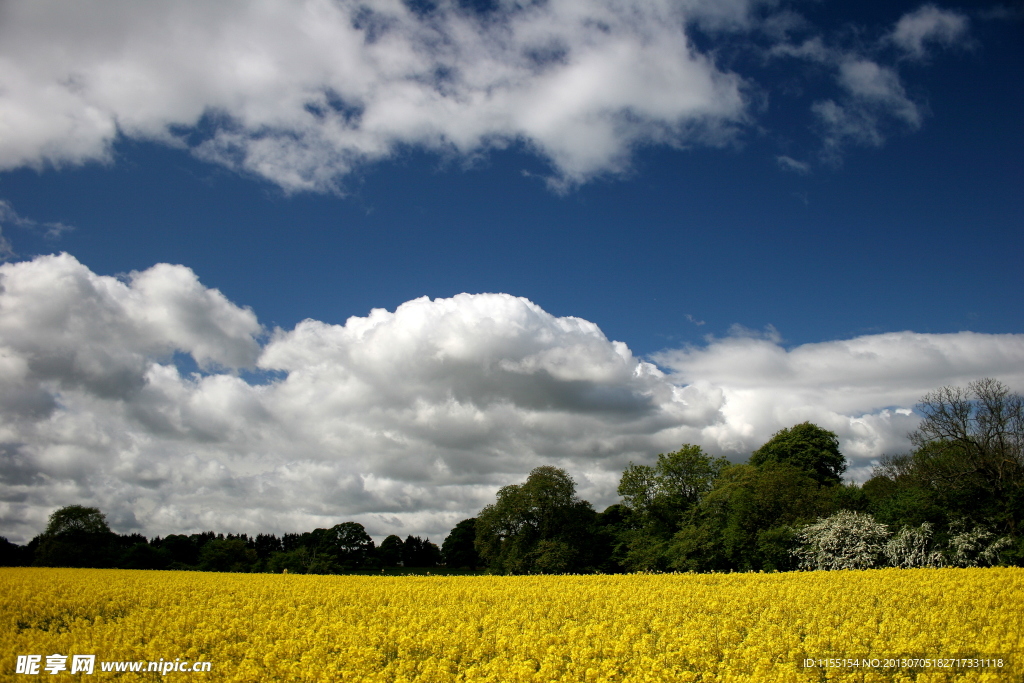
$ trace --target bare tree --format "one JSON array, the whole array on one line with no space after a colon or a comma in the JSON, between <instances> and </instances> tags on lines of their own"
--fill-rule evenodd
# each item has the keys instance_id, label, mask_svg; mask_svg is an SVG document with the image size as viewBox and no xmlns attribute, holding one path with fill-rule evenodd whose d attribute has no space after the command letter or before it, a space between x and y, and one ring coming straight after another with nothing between
<instances>
[{"instance_id":1,"label":"bare tree","mask_svg":"<svg viewBox=\"0 0 1024 683\"><path fill-rule=\"evenodd\" d=\"M988 378L971 382L966 389L959 387L945 387L925 395L917 407L924 417L918 429L908 436L921 454L920 463L930 476L955 486L960 479L981 479L995 494L1003 494L1024 484L1024 396L1010 392L1008 387L998 380Z\"/></svg>"}]
</instances>

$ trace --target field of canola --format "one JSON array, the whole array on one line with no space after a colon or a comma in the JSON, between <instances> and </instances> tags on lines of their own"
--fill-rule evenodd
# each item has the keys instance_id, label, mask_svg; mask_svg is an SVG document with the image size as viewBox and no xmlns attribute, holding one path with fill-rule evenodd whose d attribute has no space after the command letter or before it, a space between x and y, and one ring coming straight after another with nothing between
<instances>
[{"instance_id":1,"label":"field of canola","mask_svg":"<svg viewBox=\"0 0 1024 683\"><path fill-rule=\"evenodd\" d=\"M758 574L481 577L382 577L234 574L76 569L0 568L0 680L79 680L342 681L444 683L450 681L537 682L806 681L1024 681L1024 569L887 570ZM200 660L212 662L210 673L103 673L15 675L16 655L93 654L101 660ZM954 657L963 654L1009 657L1012 663L1000 670L957 669L800 669L804 658Z\"/></svg>"}]
</instances>

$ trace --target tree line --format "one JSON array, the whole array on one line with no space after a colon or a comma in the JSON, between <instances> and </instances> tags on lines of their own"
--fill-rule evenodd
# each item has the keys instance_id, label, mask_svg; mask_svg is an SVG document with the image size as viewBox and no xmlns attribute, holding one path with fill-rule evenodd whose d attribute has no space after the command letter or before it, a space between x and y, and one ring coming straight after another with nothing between
<instances>
[{"instance_id":1,"label":"tree line","mask_svg":"<svg viewBox=\"0 0 1024 683\"><path fill-rule=\"evenodd\" d=\"M684 444L679 450L659 455L653 465L630 464L623 472L617 490L623 501L600 512L576 495L576 484L567 472L554 466L537 467L523 483L506 486L476 517L459 522L439 548L427 538L389 536L377 548L360 524L349 522L303 534L267 535L173 535L147 542L143 536L112 534L97 509L72 506L55 512L46 531L24 547L0 541L0 564L327 573L398 567L442 567L504 574L663 571L784 571L800 569L967 566L1024 563L1024 399L996 380L982 379L963 387L944 387L923 397L917 408L923 421L910 436L912 451L881 458L864 485L842 481L847 465L835 433L808 422L781 430L740 465L707 455L699 446Z\"/></svg>"},{"instance_id":2,"label":"tree line","mask_svg":"<svg viewBox=\"0 0 1024 683\"><path fill-rule=\"evenodd\" d=\"M344 522L328 529L320 528L306 533L287 533L280 537L272 534L216 534L212 531L188 535L174 534L149 540L141 534L117 534L111 531L102 512L96 508L73 505L56 510L50 517L46 530L24 546L18 546L0 537L0 566L38 566L288 573L333 574L360 571L405 568L431 569L445 564L442 550L428 539L410 535L404 541L397 535L387 536L378 548L362 525L355 522Z\"/></svg>"}]
</instances>

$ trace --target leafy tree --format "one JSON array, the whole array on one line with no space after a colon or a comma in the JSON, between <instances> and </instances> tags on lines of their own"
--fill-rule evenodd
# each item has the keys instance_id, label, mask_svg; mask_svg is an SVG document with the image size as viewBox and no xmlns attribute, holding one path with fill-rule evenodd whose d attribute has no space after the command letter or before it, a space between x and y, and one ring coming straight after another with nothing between
<instances>
[{"instance_id":1,"label":"leafy tree","mask_svg":"<svg viewBox=\"0 0 1024 683\"><path fill-rule=\"evenodd\" d=\"M785 462L759 467L746 464L730 466L724 470L711 491L690 512L666 549L666 556L669 568L686 571L767 570L787 570L796 568L791 552L795 545L794 528L833 511L834 499L833 487L821 485L806 471Z\"/></svg>"},{"instance_id":2,"label":"leafy tree","mask_svg":"<svg viewBox=\"0 0 1024 683\"><path fill-rule=\"evenodd\" d=\"M176 569L181 569L193 567L199 563L199 549L195 541L190 537L180 534L171 534L158 541L154 539L155 546L166 551L170 557L170 563L169 568Z\"/></svg>"},{"instance_id":3,"label":"leafy tree","mask_svg":"<svg viewBox=\"0 0 1024 683\"><path fill-rule=\"evenodd\" d=\"M27 548L15 544L11 542L5 537L0 537L0 566L24 566L28 564L27 559Z\"/></svg>"},{"instance_id":4,"label":"leafy tree","mask_svg":"<svg viewBox=\"0 0 1024 683\"><path fill-rule=\"evenodd\" d=\"M397 567L402 565L403 549L403 543L401 538L396 535L390 535L386 537L377 550L377 557L383 567Z\"/></svg>"},{"instance_id":5,"label":"leafy tree","mask_svg":"<svg viewBox=\"0 0 1024 683\"><path fill-rule=\"evenodd\" d=\"M233 539L216 539L205 543L200 553L199 568L205 571L232 572L251 572L258 559L255 550L248 548L244 540L237 538Z\"/></svg>"},{"instance_id":6,"label":"leafy tree","mask_svg":"<svg viewBox=\"0 0 1024 683\"><path fill-rule=\"evenodd\" d=\"M657 463L653 466L630 464L623 473L617 492L623 497L624 504L634 512L645 526L653 526L659 531L674 532L679 520L687 509L699 502L702 496L710 490L723 469L730 463L724 458L712 458L703 452L699 446L684 444L679 450L665 454L659 454Z\"/></svg>"},{"instance_id":7,"label":"leafy tree","mask_svg":"<svg viewBox=\"0 0 1024 683\"><path fill-rule=\"evenodd\" d=\"M861 513L844 510L804 527L797 535L801 546L794 552L800 560L800 569L821 570L864 569L880 566L890 533L886 525L876 522L870 514Z\"/></svg>"},{"instance_id":8,"label":"leafy tree","mask_svg":"<svg viewBox=\"0 0 1024 683\"><path fill-rule=\"evenodd\" d=\"M776 433L768 442L752 453L749 464L760 467L781 463L787 463L807 472L817 481L824 484L839 483L846 468L846 461L839 449L838 437L835 433L821 428L809 422L804 422Z\"/></svg>"},{"instance_id":9,"label":"leafy tree","mask_svg":"<svg viewBox=\"0 0 1024 683\"><path fill-rule=\"evenodd\" d=\"M409 535L403 543L402 552L403 566L407 567L430 568L437 566L441 558L441 551L435 544L426 539Z\"/></svg>"},{"instance_id":10,"label":"leafy tree","mask_svg":"<svg viewBox=\"0 0 1024 683\"><path fill-rule=\"evenodd\" d=\"M725 458L713 458L703 452L699 446L684 444L678 451L658 455L655 466L630 464L623 473L617 490L631 514L628 528L621 528L620 541L624 548L623 564L633 570L659 570L665 568L665 552L671 539L687 511L699 502L702 496L711 490L717 477L729 463Z\"/></svg>"},{"instance_id":11,"label":"leafy tree","mask_svg":"<svg viewBox=\"0 0 1024 683\"><path fill-rule=\"evenodd\" d=\"M593 543L594 562L596 570L602 573L619 573L627 571L628 543L631 538L630 533L635 530L633 510L622 504L615 504L610 506L596 516Z\"/></svg>"},{"instance_id":12,"label":"leafy tree","mask_svg":"<svg viewBox=\"0 0 1024 683\"><path fill-rule=\"evenodd\" d=\"M117 564L118 568L129 569L147 569L152 570L167 569L172 562L170 553L165 550L146 543L137 543L125 551Z\"/></svg>"},{"instance_id":13,"label":"leafy tree","mask_svg":"<svg viewBox=\"0 0 1024 683\"><path fill-rule=\"evenodd\" d=\"M318 562L316 557L304 546L298 546L291 550L274 552L267 560L266 569L272 573L282 573L286 570L291 574L322 573L323 561Z\"/></svg>"},{"instance_id":14,"label":"leafy tree","mask_svg":"<svg viewBox=\"0 0 1024 683\"><path fill-rule=\"evenodd\" d=\"M73 534L107 534L112 532L106 522L105 515L97 508L78 505L70 505L54 511L49 518L48 526L44 532L45 536L54 537Z\"/></svg>"},{"instance_id":15,"label":"leafy tree","mask_svg":"<svg viewBox=\"0 0 1024 683\"><path fill-rule=\"evenodd\" d=\"M354 522L344 522L327 529L320 528L300 536L301 545L307 549L316 562L317 573L330 573L337 570L349 570L369 567L375 559L375 547L374 543L361 524ZM307 573L313 573L307 569Z\"/></svg>"},{"instance_id":16,"label":"leafy tree","mask_svg":"<svg viewBox=\"0 0 1024 683\"><path fill-rule=\"evenodd\" d=\"M282 542L274 534L257 534L253 544L255 550L259 559L265 562L274 553L283 550Z\"/></svg>"},{"instance_id":17,"label":"leafy tree","mask_svg":"<svg viewBox=\"0 0 1024 683\"><path fill-rule=\"evenodd\" d=\"M1001 561L1017 564L1024 564L1024 412L1024 399L993 378L972 382L966 387L945 387L925 395L916 408L923 418L918 428L909 435L915 449L910 453L883 456L863 489L877 518L896 529L919 529L926 523L932 531L936 548L945 548L946 561L952 565L969 560L955 560L954 536L967 544L966 528L987 529L1004 539L997 554Z\"/></svg>"},{"instance_id":18,"label":"leafy tree","mask_svg":"<svg viewBox=\"0 0 1024 683\"><path fill-rule=\"evenodd\" d=\"M550 466L534 468L524 484L507 486L499 490L496 502L485 507L477 517L475 547L492 571L500 573L563 573L586 570L592 567L591 536L596 515L588 502L580 500L575 493L575 483L566 471Z\"/></svg>"},{"instance_id":19,"label":"leafy tree","mask_svg":"<svg viewBox=\"0 0 1024 683\"><path fill-rule=\"evenodd\" d=\"M104 515L97 508L72 505L58 509L51 514L47 527L41 537L38 548L35 553L35 564L42 566L90 567L110 567L116 563L118 552L118 537L109 529Z\"/></svg>"},{"instance_id":20,"label":"leafy tree","mask_svg":"<svg viewBox=\"0 0 1024 683\"><path fill-rule=\"evenodd\" d=\"M481 559L475 548L476 532L476 518L470 518L459 522L448 535L441 546L442 561L448 568L475 568L481 566Z\"/></svg>"}]
</instances>

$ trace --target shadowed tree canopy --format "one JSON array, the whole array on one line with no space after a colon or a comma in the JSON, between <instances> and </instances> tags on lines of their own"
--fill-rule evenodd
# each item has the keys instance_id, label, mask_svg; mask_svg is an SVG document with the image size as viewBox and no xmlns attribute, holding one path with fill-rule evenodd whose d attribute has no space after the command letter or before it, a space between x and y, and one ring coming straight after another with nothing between
<instances>
[{"instance_id":1,"label":"shadowed tree canopy","mask_svg":"<svg viewBox=\"0 0 1024 683\"><path fill-rule=\"evenodd\" d=\"M846 461L839 449L838 435L809 422L805 422L789 428L785 428L775 434L768 442L752 453L749 463L757 467L764 467L775 464L789 464L806 472L821 484L839 483L843 474L846 470Z\"/></svg>"},{"instance_id":2,"label":"shadowed tree canopy","mask_svg":"<svg viewBox=\"0 0 1024 683\"><path fill-rule=\"evenodd\" d=\"M51 514L47 528L42 535L35 556L34 563L43 566L87 567L101 567L112 566L115 560L117 536L109 529L104 515L97 508L72 505L58 509Z\"/></svg>"},{"instance_id":3,"label":"shadowed tree canopy","mask_svg":"<svg viewBox=\"0 0 1024 683\"><path fill-rule=\"evenodd\" d=\"M373 556L375 549L374 543L361 524L354 522L345 522L325 530L316 530L323 532L320 537L319 550L326 552L341 568L346 569L364 567L368 565Z\"/></svg>"},{"instance_id":4,"label":"shadowed tree canopy","mask_svg":"<svg viewBox=\"0 0 1024 683\"><path fill-rule=\"evenodd\" d=\"M54 511L51 515L44 535L52 537L67 534L102 534L111 533L104 514L97 508L78 505L70 505Z\"/></svg>"},{"instance_id":5,"label":"shadowed tree canopy","mask_svg":"<svg viewBox=\"0 0 1024 683\"><path fill-rule=\"evenodd\" d=\"M450 568L474 568L480 566L481 561L475 547L476 531L476 518L470 518L459 522L452 530L444 541L441 548L443 563Z\"/></svg>"},{"instance_id":6,"label":"shadowed tree canopy","mask_svg":"<svg viewBox=\"0 0 1024 683\"><path fill-rule=\"evenodd\" d=\"M402 564L403 544L402 540L399 536L392 534L385 538L377 550L378 559L383 567L397 567Z\"/></svg>"},{"instance_id":7,"label":"shadowed tree canopy","mask_svg":"<svg viewBox=\"0 0 1024 683\"><path fill-rule=\"evenodd\" d=\"M579 571L590 564L591 539L596 514L589 502L580 500L575 493L575 483L566 471L552 466L534 468L524 484L504 486L498 493L496 502L485 507L476 520L476 549L491 569L500 573L562 573Z\"/></svg>"}]
</instances>

